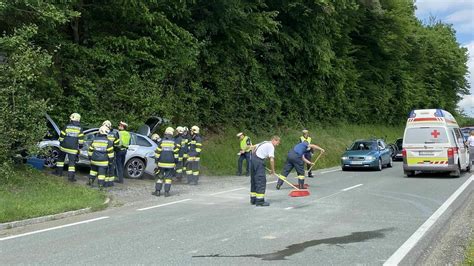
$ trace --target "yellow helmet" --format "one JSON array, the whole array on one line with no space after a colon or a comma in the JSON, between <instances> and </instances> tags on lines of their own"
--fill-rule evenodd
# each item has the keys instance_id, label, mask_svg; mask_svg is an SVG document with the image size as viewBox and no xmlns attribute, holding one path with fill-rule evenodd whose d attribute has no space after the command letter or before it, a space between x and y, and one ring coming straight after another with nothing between
<instances>
[{"instance_id":1,"label":"yellow helmet","mask_svg":"<svg viewBox=\"0 0 474 266\"><path fill-rule=\"evenodd\" d=\"M100 127L99 130L99 134L104 135L108 134L110 131L110 129L106 126L104 125Z\"/></svg>"},{"instance_id":2,"label":"yellow helmet","mask_svg":"<svg viewBox=\"0 0 474 266\"><path fill-rule=\"evenodd\" d=\"M109 128L110 130L112 128L112 124L109 120L105 120L102 124L102 126L105 126Z\"/></svg>"},{"instance_id":3,"label":"yellow helmet","mask_svg":"<svg viewBox=\"0 0 474 266\"><path fill-rule=\"evenodd\" d=\"M161 138L160 137L159 135L155 133L155 135L154 133L151 137L151 139L155 141Z\"/></svg>"},{"instance_id":4,"label":"yellow helmet","mask_svg":"<svg viewBox=\"0 0 474 266\"><path fill-rule=\"evenodd\" d=\"M181 134L184 132L184 127L178 126L176 129L177 132Z\"/></svg>"},{"instance_id":5,"label":"yellow helmet","mask_svg":"<svg viewBox=\"0 0 474 266\"><path fill-rule=\"evenodd\" d=\"M199 128L199 127L195 125L196 126L192 126L191 131L192 132L198 134L199 134L200 129Z\"/></svg>"},{"instance_id":6,"label":"yellow helmet","mask_svg":"<svg viewBox=\"0 0 474 266\"><path fill-rule=\"evenodd\" d=\"M172 135L174 134L174 129L171 127L167 127L165 131L165 134Z\"/></svg>"},{"instance_id":7,"label":"yellow helmet","mask_svg":"<svg viewBox=\"0 0 474 266\"><path fill-rule=\"evenodd\" d=\"M70 120L73 121L81 122L80 121L81 117L80 114L76 113L72 113L70 116Z\"/></svg>"}]
</instances>

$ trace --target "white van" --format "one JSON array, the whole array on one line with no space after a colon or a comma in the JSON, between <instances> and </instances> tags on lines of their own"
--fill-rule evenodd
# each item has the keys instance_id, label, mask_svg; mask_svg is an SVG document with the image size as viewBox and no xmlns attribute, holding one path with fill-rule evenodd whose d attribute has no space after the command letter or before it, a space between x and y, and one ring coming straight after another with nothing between
<instances>
[{"instance_id":1,"label":"white van","mask_svg":"<svg viewBox=\"0 0 474 266\"><path fill-rule=\"evenodd\" d=\"M463 136L455 119L449 112L439 109L424 109L411 111L405 128L402 147L403 163L404 173L409 177L415 175L415 171L428 172L449 172L453 176L460 176L460 172L464 170L469 172L471 168L471 163L469 159L469 152L463 140Z\"/></svg>"}]
</instances>

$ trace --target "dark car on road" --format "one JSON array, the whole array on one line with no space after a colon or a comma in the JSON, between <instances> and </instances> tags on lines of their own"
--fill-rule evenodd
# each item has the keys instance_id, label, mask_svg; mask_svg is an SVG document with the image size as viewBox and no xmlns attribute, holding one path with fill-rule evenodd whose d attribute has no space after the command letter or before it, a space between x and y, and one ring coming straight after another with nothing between
<instances>
[{"instance_id":1,"label":"dark car on road","mask_svg":"<svg viewBox=\"0 0 474 266\"><path fill-rule=\"evenodd\" d=\"M373 169L381 171L384 166L392 167L393 163L391 153L392 153L385 143L383 139L371 139L367 140L358 140L353 143L346 151L341 157L341 166L343 171L353 168L358 168Z\"/></svg>"}]
</instances>

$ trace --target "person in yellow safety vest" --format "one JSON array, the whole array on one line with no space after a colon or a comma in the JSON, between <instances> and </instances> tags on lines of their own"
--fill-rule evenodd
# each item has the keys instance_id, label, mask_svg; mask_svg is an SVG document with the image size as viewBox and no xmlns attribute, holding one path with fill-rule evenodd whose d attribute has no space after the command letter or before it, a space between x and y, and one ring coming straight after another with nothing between
<instances>
[{"instance_id":1,"label":"person in yellow safety vest","mask_svg":"<svg viewBox=\"0 0 474 266\"><path fill-rule=\"evenodd\" d=\"M115 174L116 170L115 153L119 149L120 141L120 137L118 131L113 129L112 127L112 123L108 120L107 120L103 122L102 126L106 126L109 130L109 133L107 134L107 138L111 141L113 142L114 150L114 159L112 159L108 168L107 177L106 175L104 187L109 187L114 186Z\"/></svg>"},{"instance_id":2,"label":"person in yellow safety vest","mask_svg":"<svg viewBox=\"0 0 474 266\"><path fill-rule=\"evenodd\" d=\"M309 143L308 144L308 145L311 144L312 139L311 138L309 135L309 131L307 129L303 129L302 131L303 135L301 136L300 137L300 143L305 142ZM309 151L304 154L305 159L309 160L310 162L313 154L312 151ZM311 178L313 178L312 170L308 172L308 177ZM306 163L308 171L311 167L311 164L307 164Z\"/></svg>"},{"instance_id":3,"label":"person in yellow safety vest","mask_svg":"<svg viewBox=\"0 0 474 266\"><path fill-rule=\"evenodd\" d=\"M90 145L88 151L88 155L90 159L91 166L88 185L92 186L94 181L97 176L98 178L98 185L101 190L105 185L106 175L108 171L109 166L113 160L114 156L114 150L113 143L108 137L110 130L107 126L101 126L98 133Z\"/></svg>"},{"instance_id":4,"label":"person in yellow safety vest","mask_svg":"<svg viewBox=\"0 0 474 266\"><path fill-rule=\"evenodd\" d=\"M184 161L185 147L187 143L187 139L184 135L184 127L178 126L176 129L177 134L175 138L175 143L179 146L178 159L176 167L176 181L181 182L183 175Z\"/></svg>"},{"instance_id":5,"label":"person in yellow safety vest","mask_svg":"<svg viewBox=\"0 0 474 266\"><path fill-rule=\"evenodd\" d=\"M189 149L188 153L189 157L188 156L189 165L188 163L189 168L187 168L187 174L188 184L193 185L197 185L199 180L200 157L202 149L202 139L199 133L200 131L199 127L193 126L191 129L191 139L188 145Z\"/></svg>"},{"instance_id":6,"label":"person in yellow safety vest","mask_svg":"<svg viewBox=\"0 0 474 266\"><path fill-rule=\"evenodd\" d=\"M174 128L169 127L165 129L164 137L161 142L156 149L155 154L155 159L158 167L157 180L155 186L155 190L152 194L156 196L160 196L163 184L163 180L165 183L165 197L168 197L170 190L176 164L178 157L179 147L175 141L173 136L174 132Z\"/></svg>"},{"instance_id":7,"label":"person in yellow safety vest","mask_svg":"<svg viewBox=\"0 0 474 266\"><path fill-rule=\"evenodd\" d=\"M119 132L119 147L117 152L116 153L116 166L118 179L117 183L123 183L124 173L124 167L126 156L127 150L130 144L130 140L131 138L130 133L126 130L128 126L128 124L122 121L121 121L118 126Z\"/></svg>"},{"instance_id":8,"label":"person in yellow safety vest","mask_svg":"<svg viewBox=\"0 0 474 266\"><path fill-rule=\"evenodd\" d=\"M249 177L250 171L251 153L251 149L252 145L250 137L246 136L243 132L236 134L240 141L240 150L238 154L239 158L238 159L237 176L241 176L242 174L242 166L244 159L246 162L246 171L245 175Z\"/></svg>"},{"instance_id":9,"label":"person in yellow safety vest","mask_svg":"<svg viewBox=\"0 0 474 266\"><path fill-rule=\"evenodd\" d=\"M68 180L72 182L78 181L75 178L75 165L78 154L80 149L84 143L84 136L82 128L80 122L81 117L78 113L74 113L70 115L70 121L68 125L60 133L59 141L60 143L60 150L55 171L57 175L62 176L65 159L67 154L68 158Z\"/></svg>"}]
</instances>

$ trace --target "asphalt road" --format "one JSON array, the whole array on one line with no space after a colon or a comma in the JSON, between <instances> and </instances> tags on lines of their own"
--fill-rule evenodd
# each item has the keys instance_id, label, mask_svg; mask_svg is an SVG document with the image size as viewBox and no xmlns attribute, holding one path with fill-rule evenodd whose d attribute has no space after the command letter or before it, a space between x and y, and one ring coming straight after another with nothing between
<instances>
[{"instance_id":1,"label":"asphalt road","mask_svg":"<svg viewBox=\"0 0 474 266\"><path fill-rule=\"evenodd\" d=\"M275 189L275 178L268 178L267 200L271 203L271 207L255 207L250 205L248 195L249 179L244 177L234 177L232 182L220 184L213 178L202 184L195 193L183 193L167 198L150 196L149 200L103 211L0 232L0 264L160 264L164 265L267 264L341 265L370 264L381 265L460 187L472 176L467 172L459 178L452 178L442 175L426 175L413 178L403 177L401 164L396 162L394 168L385 168L382 172L370 171L355 171L343 172L337 169L319 170L315 178L306 180L310 185L311 196L295 198L287 196L291 190L287 185L279 191Z\"/></svg>"}]
</instances>

